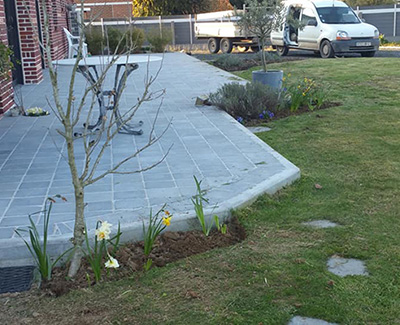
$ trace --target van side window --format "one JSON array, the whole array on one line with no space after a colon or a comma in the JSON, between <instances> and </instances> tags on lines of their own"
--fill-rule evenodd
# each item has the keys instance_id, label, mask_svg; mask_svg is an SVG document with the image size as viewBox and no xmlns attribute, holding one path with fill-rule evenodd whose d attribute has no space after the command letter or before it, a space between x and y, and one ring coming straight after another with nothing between
<instances>
[{"instance_id":1,"label":"van side window","mask_svg":"<svg viewBox=\"0 0 400 325\"><path fill-rule=\"evenodd\" d=\"M304 26L308 26L307 25L309 21L310 20L314 20L316 19L315 15L311 9L309 8L304 8L302 11L301 22Z\"/></svg>"}]
</instances>

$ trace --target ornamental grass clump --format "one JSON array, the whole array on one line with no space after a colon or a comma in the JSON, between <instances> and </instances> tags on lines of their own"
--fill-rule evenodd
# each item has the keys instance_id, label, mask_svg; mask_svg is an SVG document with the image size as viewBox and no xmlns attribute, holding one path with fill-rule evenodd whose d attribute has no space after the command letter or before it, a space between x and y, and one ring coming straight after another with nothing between
<instances>
[{"instance_id":1,"label":"ornamental grass clump","mask_svg":"<svg viewBox=\"0 0 400 325\"><path fill-rule=\"evenodd\" d=\"M167 210L165 208L165 204L153 217L152 210L150 210L149 222L146 229L144 222L143 224L144 244L144 253L146 260L144 266L144 270L147 271L151 268L152 263L152 259L149 257L153 249L154 244L156 240L159 235L165 228L170 226L172 217L172 214Z\"/></svg>"},{"instance_id":2,"label":"ornamental grass clump","mask_svg":"<svg viewBox=\"0 0 400 325\"><path fill-rule=\"evenodd\" d=\"M47 197L44 210L30 215L28 216L30 224L28 230L20 229L15 230L16 234L23 240L34 260L42 280L50 281L51 279L52 271L54 267L71 249L66 251L53 261L48 253L48 233L49 223L52 206L56 201L54 198L61 198L64 202L67 199L57 194L55 197ZM34 214L43 214L43 237L40 236L38 229L32 218ZM29 232L29 241L25 239L21 233L21 231Z\"/></svg>"},{"instance_id":3,"label":"ornamental grass clump","mask_svg":"<svg viewBox=\"0 0 400 325\"><path fill-rule=\"evenodd\" d=\"M119 262L110 254L115 254L119 244L121 233L119 224L118 227L117 234L113 237L111 237L111 229L112 225L106 221L97 221L96 226L94 244L92 248L88 235L87 229L85 229L85 236L86 250L83 250L83 253L87 260L92 270L94 275L94 279L95 283L100 282L102 277L103 263L105 268L109 269L111 268L115 269L119 267ZM107 245L111 245L113 248L110 253ZM88 272L86 275L89 280L90 278ZM107 258L106 262L104 262L105 258Z\"/></svg>"}]
</instances>

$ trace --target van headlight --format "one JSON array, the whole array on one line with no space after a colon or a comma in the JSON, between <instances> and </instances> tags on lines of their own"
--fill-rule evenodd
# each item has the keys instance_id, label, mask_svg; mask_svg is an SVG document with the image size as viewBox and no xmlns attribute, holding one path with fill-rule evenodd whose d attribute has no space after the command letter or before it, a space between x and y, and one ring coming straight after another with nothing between
<instances>
[{"instance_id":1,"label":"van headlight","mask_svg":"<svg viewBox=\"0 0 400 325\"><path fill-rule=\"evenodd\" d=\"M380 34L378 30L376 29L374 32L374 38L377 39L379 38Z\"/></svg>"},{"instance_id":2,"label":"van headlight","mask_svg":"<svg viewBox=\"0 0 400 325\"><path fill-rule=\"evenodd\" d=\"M336 40L340 41L341 40L350 40L351 38L346 31L338 31L336 36Z\"/></svg>"}]
</instances>

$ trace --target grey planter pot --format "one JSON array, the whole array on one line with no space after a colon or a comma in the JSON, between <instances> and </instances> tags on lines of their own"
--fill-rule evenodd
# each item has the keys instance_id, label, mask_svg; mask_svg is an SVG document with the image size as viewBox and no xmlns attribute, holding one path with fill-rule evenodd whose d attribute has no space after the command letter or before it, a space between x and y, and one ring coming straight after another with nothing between
<instances>
[{"instance_id":1,"label":"grey planter pot","mask_svg":"<svg viewBox=\"0 0 400 325\"><path fill-rule=\"evenodd\" d=\"M261 82L261 83L269 86L275 90L279 92L281 91L283 78L283 71L281 70L270 70L265 72L262 70L258 70L260 71L253 71L252 74L252 78L253 82Z\"/></svg>"}]
</instances>

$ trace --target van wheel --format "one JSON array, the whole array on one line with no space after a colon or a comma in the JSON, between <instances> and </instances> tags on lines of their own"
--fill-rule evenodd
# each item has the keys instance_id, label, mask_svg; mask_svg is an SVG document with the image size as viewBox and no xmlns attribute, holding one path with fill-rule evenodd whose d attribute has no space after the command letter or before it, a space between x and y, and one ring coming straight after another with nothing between
<instances>
[{"instance_id":1,"label":"van wheel","mask_svg":"<svg viewBox=\"0 0 400 325\"><path fill-rule=\"evenodd\" d=\"M370 51L368 52L361 52L361 56L364 57L374 57L376 52L374 51Z\"/></svg>"},{"instance_id":2,"label":"van wheel","mask_svg":"<svg viewBox=\"0 0 400 325\"><path fill-rule=\"evenodd\" d=\"M289 50L290 49L286 46L278 46L277 45L276 50L279 56L286 56L288 54Z\"/></svg>"},{"instance_id":3,"label":"van wheel","mask_svg":"<svg viewBox=\"0 0 400 325\"><path fill-rule=\"evenodd\" d=\"M238 51L242 53L247 52L249 50L249 46L237 46Z\"/></svg>"},{"instance_id":4,"label":"van wheel","mask_svg":"<svg viewBox=\"0 0 400 325\"><path fill-rule=\"evenodd\" d=\"M208 41L208 49L210 53L214 54L219 52L220 48L220 40L216 38L210 38Z\"/></svg>"},{"instance_id":5,"label":"van wheel","mask_svg":"<svg viewBox=\"0 0 400 325\"><path fill-rule=\"evenodd\" d=\"M220 47L222 52L225 53L231 53L233 48L232 40L227 38L222 38L221 40Z\"/></svg>"},{"instance_id":6,"label":"van wheel","mask_svg":"<svg viewBox=\"0 0 400 325\"><path fill-rule=\"evenodd\" d=\"M325 40L321 43L320 48L320 54L322 58L333 58L335 54L330 42L327 40Z\"/></svg>"}]
</instances>

